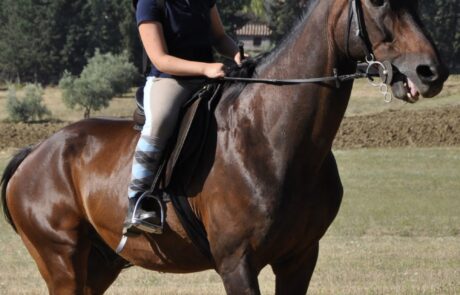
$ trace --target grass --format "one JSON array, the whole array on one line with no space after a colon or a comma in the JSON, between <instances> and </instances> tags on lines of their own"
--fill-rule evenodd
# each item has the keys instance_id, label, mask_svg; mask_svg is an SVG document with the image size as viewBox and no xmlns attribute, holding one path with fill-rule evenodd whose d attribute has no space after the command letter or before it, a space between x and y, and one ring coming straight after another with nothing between
<instances>
[{"instance_id":1,"label":"grass","mask_svg":"<svg viewBox=\"0 0 460 295\"><path fill-rule=\"evenodd\" d=\"M54 119L71 122L82 119L84 111L76 109L74 110L68 109L64 104L61 97L61 92L59 88L53 87L48 87L44 89L44 94L43 99L46 106L51 112ZM102 116L127 117L131 117L136 105L133 97L135 89L131 89L133 90L121 97L115 97L111 102L108 108L99 111L91 112L91 117ZM7 110L6 109L7 95L7 91L0 91L0 110ZM9 117L6 111L2 111L0 114L0 120L5 120ZM20 98L22 94L22 90L18 90L17 93Z\"/></svg>"},{"instance_id":2,"label":"grass","mask_svg":"<svg viewBox=\"0 0 460 295\"><path fill-rule=\"evenodd\" d=\"M372 86L365 80L359 80L355 81L353 90L349 106L347 109L346 116L367 115L377 113L388 110L406 110L411 111L418 110L422 110L430 108L434 108L454 106L460 106L460 75L456 75L449 77L444 86L443 90L440 95L430 99L421 98L420 101L414 104L410 104L397 99L395 99L390 103L385 103L383 98L378 89Z\"/></svg>"},{"instance_id":3,"label":"grass","mask_svg":"<svg viewBox=\"0 0 460 295\"><path fill-rule=\"evenodd\" d=\"M319 261L311 283L310 294L460 294L460 195L460 147L450 148L426 148L422 149L408 148L335 151L345 189L343 204L336 220L321 243ZM115 283L109 290L108 294L145 294L149 292L159 294L225 294L219 277L212 271L186 275L161 274L136 268L132 268L123 272ZM0 271L0 294L46 294L46 288L33 262L16 234L1 220L0 225L0 264L4 266ZM273 294L274 278L270 268L265 268L259 277L263 294ZM1 152L0 157L0 169L4 166L10 152Z\"/></svg>"},{"instance_id":4,"label":"grass","mask_svg":"<svg viewBox=\"0 0 460 295\"><path fill-rule=\"evenodd\" d=\"M335 151L345 189L345 195L339 215L322 241L318 264L311 283L310 294L460 294L460 181L460 147L450 148L404 149L380 149ZM225 294L219 276L212 271L186 275L161 274L136 268L132 268L123 272L113 286L109 289L108 294ZM4 220L0 218L0 285L0 294L46 294L47 290L33 261L19 238ZM352 116L376 113L391 109L417 110L437 107L456 106L460 105L460 76L452 76L447 82L441 95L434 99L425 99L414 105L406 104L396 100L390 104L384 103L377 89L368 86L366 80L356 82L346 116ZM46 88L44 100L56 120L73 121L83 118L83 111L68 110L62 103L59 88ZM132 92L123 97L114 99L109 108L92 114L96 116L130 116L135 106ZM274 277L269 267L258 276L263 294L274 294ZM13 151L0 151L0 169L2 170ZM6 93L3 89L0 93L0 110L5 110ZM0 120L7 119L6 111L1 111Z\"/></svg>"},{"instance_id":5,"label":"grass","mask_svg":"<svg viewBox=\"0 0 460 295\"><path fill-rule=\"evenodd\" d=\"M365 115L377 113L388 110L421 110L435 107L460 106L460 75L455 76L451 76L445 84L443 92L435 98L431 99L423 99L415 104L409 104L396 99L390 103L385 103L382 96L377 88L370 86L366 80L356 80L354 86L351 100L345 116ZM61 97L61 91L55 87L49 87L44 89L44 103L51 111L54 119L65 121L75 121L83 118L83 110L69 110L63 103ZM105 116L130 117L135 109L134 94L135 88L131 92L126 94L122 97L117 97L113 99L109 107L96 112L92 112L91 116ZM5 110L7 93L7 90L0 90L0 110ZM4 120L8 117L7 113L4 111L0 113L0 120ZM18 95L21 96L21 90L18 90Z\"/></svg>"}]
</instances>

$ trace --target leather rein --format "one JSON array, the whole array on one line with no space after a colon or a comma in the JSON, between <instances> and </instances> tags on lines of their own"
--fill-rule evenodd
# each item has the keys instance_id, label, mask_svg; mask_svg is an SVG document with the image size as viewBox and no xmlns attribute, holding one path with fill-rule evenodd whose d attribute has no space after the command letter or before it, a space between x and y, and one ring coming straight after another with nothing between
<instances>
[{"instance_id":1,"label":"leather rein","mask_svg":"<svg viewBox=\"0 0 460 295\"><path fill-rule=\"evenodd\" d=\"M218 83L231 82L258 83L277 85L292 85L310 83L317 83L334 81L336 88L340 88L342 82L358 79L366 78L370 81L372 85L380 87L381 92L385 95L386 101L388 94L388 88L383 87L390 84L393 76L391 63L387 62L379 62L375 60L375 58L372 47L365 25L364 16L362 5L360 0L349 0L348 11L348 20L346 34L346 47L347 55L350 56L349 48L350 42L349 43L353 22L357 24L356 34L361 40L363 50L366 56L365 59L368 66L365 72L358 70L355 74L342 75L338 75L338 71L335 67L333 70L333 76L302 79L274 79L254 78L224 77L210 80L210 82ZM373 78L379 76L381 77L383 82L379 84L375 84ZM371 73L371 68L377 64L378 69L378 73Z\"/></svg>"}]
</instances>

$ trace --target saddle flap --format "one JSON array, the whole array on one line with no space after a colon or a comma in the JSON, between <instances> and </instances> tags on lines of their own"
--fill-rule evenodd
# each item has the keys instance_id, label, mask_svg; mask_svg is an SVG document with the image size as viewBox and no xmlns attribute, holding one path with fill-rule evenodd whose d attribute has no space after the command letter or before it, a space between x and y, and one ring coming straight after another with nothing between
<instances>
[{"instance_id":1,"label":"saddle flap","mask_svg":"<svg viewBox=\"0 0 460 295\"><path fill-rule=\"evenodd\" d=\"M212 118L215 105L220 97L221 90L221 85L210 84L196 94L196 99L190 104L186 104L177 133L176 139L174 147L171 151L165 171L164 184L164 188L170 185L173 178L179 177L182 185L187 186L190 175L195 169L199 159L206 140L211 118ZM175 171L175 167L184 162L187 169L181 167L180 171Z\"/></svg>"},{"instance_id":2,"label":"saddle flap","mask_svg":"<svg viewBox=\"0 0 460 295\"><path fill-rule=\"evenodd\" d=\"M180 122L166 152L164 174L161 185L164 189L169 186L173 177L174 169L178 163L186 162L187 169L180 169L185 171L181 171L174 176L181 177L181 184L186 186L188 176L193 170L200 155L208 130L209 122L215 107L220 97L222 84L208 84L201 89L190 98L183 106L180 117ZM143 88L139 87L136 93L136 99L137 107L133 115L133 119L136 123L135 130L141 130L145 122L145 114L143 108Z\"/></svg>"},{"instance_id":3,"label":"saddle flap","mask_svg":"<svg viewBox=\"0 0 460 295\"><path fill-rule=\"evenodd\" d=\"M177 135L176 143L174 148L171 153L166 167L165 176L165 186L167 187L171 180L171 178L174 167L178 160L190 130L196 114L202 100L202 98L200 97L195 101L187 108L185 113L182 118L180 126Z\"/></svg>"}]
</instances>

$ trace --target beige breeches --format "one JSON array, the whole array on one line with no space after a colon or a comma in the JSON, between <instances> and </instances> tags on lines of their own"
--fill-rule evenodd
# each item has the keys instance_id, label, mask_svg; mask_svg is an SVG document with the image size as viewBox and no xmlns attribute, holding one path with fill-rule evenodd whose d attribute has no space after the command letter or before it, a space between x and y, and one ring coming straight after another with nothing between
<instances>
[{"instance_id":1,"label":"beige breeches","mask_svg":"<svg viewBox=\"0 0 460 295\"><path fill-rule=\"evenodd\" d=\"M162 78L148 77L144 90L144 108L146 119L145 125L142 130L142 136L150 139L151 143L155 145L160 150L164 149L176 126L181 106L203 85L203 80L177 80L173 78Z\"/></svg>"}]
</instances>

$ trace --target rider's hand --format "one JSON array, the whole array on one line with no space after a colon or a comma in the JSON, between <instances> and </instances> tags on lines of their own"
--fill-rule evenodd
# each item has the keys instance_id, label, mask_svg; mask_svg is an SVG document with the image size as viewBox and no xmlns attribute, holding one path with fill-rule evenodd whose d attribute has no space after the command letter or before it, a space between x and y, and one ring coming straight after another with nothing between
<instances>
[{"instance_id":1,"label":"rider's hand","mask_svg":"<svg viewBox=\"0 0 460 295\"><path fill-rule=\"evenodd\" d=\"M220 63L210 63L206 65L204 69L204 75L209 78L217 78L224 77L225 75L224 68L224 64Z\"/></svg>"},{"instance_id":2,"label":"rider's hand","mask_svg":"<svg viewBox=\"0 0 460 295\"><path fill-rule=\"evenodd\" d=\"M242 59L239 51L234 57L234 60L238 66L241 66L242 64L242 60L248 58L249 56L248 54L244 54L244 58Z\"/></svg>"}]
</instances>

